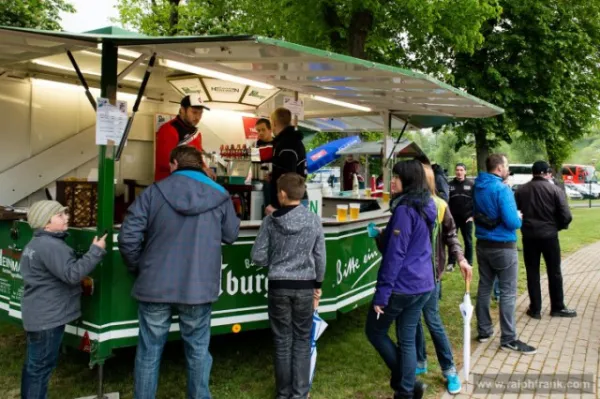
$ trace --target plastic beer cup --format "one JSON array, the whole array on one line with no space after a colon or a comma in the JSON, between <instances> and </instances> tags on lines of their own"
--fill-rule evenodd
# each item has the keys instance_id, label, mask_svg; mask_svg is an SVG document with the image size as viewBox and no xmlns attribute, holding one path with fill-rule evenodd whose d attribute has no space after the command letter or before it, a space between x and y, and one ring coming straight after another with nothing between
<instances>
[{"instance_id":1,"label":"plastic beer cup","mask_svg":"<svg viewBox=\"0 0 600 399\"><path fill-rule=\"evenodd\" d=\"M348 205L337 205L337 221L340 222L346 222L348 217Z\"/></svg>"},{"instance_id":2,"label":"plastic beer cup","mask_svg":"<svg viewBox=\"0 0 600 399\"><path fill-rule=\"evenodd\" d=\"M382 199L384 203L388 203L390 200L390 193L388 192L383 192L382 197Z\"/></svg>"},{"instance_id":3,"label":"plastic beer cup","mask_svg":"<svg viewBox=\"0 0 600 399\"><path fill-rule=\"evenodd\" d=\"M353 220L357 220L359 219L360 211L360 204L356 204L352 203L354 204L350 204L350 219Z\"/></svg>"}]
</instances>

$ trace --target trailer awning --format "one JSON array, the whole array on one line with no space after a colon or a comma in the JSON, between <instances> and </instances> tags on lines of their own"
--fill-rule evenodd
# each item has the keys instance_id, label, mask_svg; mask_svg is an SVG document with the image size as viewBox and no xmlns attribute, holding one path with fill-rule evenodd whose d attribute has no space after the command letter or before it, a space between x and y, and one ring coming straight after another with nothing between
<instances>
[{"instance_id":1,"label":"trailer awning","mask_svg":"<svg viewBox=\"0 0 600 399\"><path fill-rule=\"evenodd\" d=\"M271 108L282 105L283 98L296 91L304 101L305 125L323 131L341 131L384 130L380 112L389 111L394 118L392 129L400 129L406 120L412 128L430 128L470 118L484 118L501 114L504 110L422 73L371 62L287 42L258 36L213 36L151 37L132 33L116 28L109 28L87 33L52 32L8 27L0 27L0 68L6 70L23 68L23 63L41 59L46 61L33 68L29 64L28 71L51 73L56 69L63 75L70 65L64 54L66 50L96 52L102 43L110 41L119 47L125 60L134 60L138 55L157 53L160 66L167 72L162 80L189 75L207 78L234 76L241 80L246 95L253 87L273 94L271 99L261 104L251 103L257 113L268 113ZM144 65L140 64L137 73L133 67L130 81L122 84L135 87L136 73L141 76ZM100 59L95 59L97 66L84 69L92 75L100 73ZM174 88L169 88L170 95L176 99L175 94L180 95ZM248 105L248 101L238 103L242 109Z\"/></svg>"},{"instance_id":2,"label":"trailer awning","mask_svg":"<svg viewBox=\"0 0 600 399\"><path fill-rule=\"evenodd\" d=\"M390 156L392 149L394 152L394 157L411 157L426 156L426 155L417 144L410 140L406 139L402 139L398 142L392 139L388 139L388 145L387 147L389 152L386 157ZM346 148L337 152L338 155L352 155L356 154L361 155L378 156L382 156L383 152L383 141L377 141L373 142L362 142Z\"/></svg>"}]
</instances>

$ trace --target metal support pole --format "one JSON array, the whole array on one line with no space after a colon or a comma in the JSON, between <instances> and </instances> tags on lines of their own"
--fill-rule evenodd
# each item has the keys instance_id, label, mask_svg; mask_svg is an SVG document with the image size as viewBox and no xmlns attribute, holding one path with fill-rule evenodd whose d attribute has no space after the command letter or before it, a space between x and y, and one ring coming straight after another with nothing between
<instances>
[{"instance_id":1,"label":"metal support pole","mask_svg":"<svg viewBox=\"0 0 600 399\"><path fill-rule=\"evenodd\" d=\"M81 71L75 59L70 50L67 50L67 55L78 77L78 78L85 90L86 97L94 109L95 110L97 109L97 105L95 100L93 96L90 91L89 87L86 80Z\"/></svg>"},{"instance_id":2,"label":"metal support pole","mask_svg":"<svg viewBox=\"0 0 600 399\"><path fill-rule=\"evenodd\" d=\"M127 140L136 114L138 110L148 82L154 66L156 58L156 53L154 53L151 58L149 62L143 79L140 87L138 93L136 100L134 104L132 114L129 119L124 132L116 153L115 160L118 161L120 160L124 147Z\"/></svg>"},{"instance_id":3,"label":"metal support pole","mask_svg":"<svg viewBox=\"0 0 600 399\"><path fill-rule=\"evenodd\" d=\"M381 113L384 123L383 151L382 158L382 169L384 186L383 191L388 193L390 189L390 179L391 181L390 170L387 165L388 149L389 144L388 140L390 135L391 127L391 120L389 111L384 111Z\"/></svg>"},{"instance_id":4,"label":"metal support pole","mask_svg":"<svg viewBox=\"0 0 600 399\"><path fill-rule=\"evenodd\" d=\"M97 398L95 399L106 399L108 398L104 395L103 378L103 363L102 363L98 365L98 385Z\"/></svg>"},{"instance_id":5,"label":"metal support pole","mask_svg":"<svg viewBox=\"0 0 600 399\"><path fill-rule=\"evenodd\" d=\"M294 126L297 131L298 129L298 117L299 116L295 115L293 121ZM295 91L294 94L294 100L297 101L299 100L299 95L298 91Z\"/></svg>"},{"instance_id":6,"label":"metal support pole","mask_svg":"<svg viewBox=\"0 0 600 399\"><path fill-rule=\"evenodd\" d=\"M107 248L112 248L112 233L114 221L114 199L115 189L114 185L115 167L114 155L115 151L114 143L109 142L108 145L100 145L99 156L98 195L98 210L97 221L98 233L102 235L108 232L107 243ZM108 41L103 43L102 52L101 85L101 97L107 98L112 105L116 105L117 91L118 49L113 42Z\"/></svg>"},{"instance_id":7,"label":"metal support pole","mask_svg":"<svg viewBox=\"0 0 600 399\"><path fill-rule=\"evenodd\" d=\"M115 174L115 147L113 142L109 141L107 145L100 146L98 164L98 201L97 230L99 235L107 234L106 247L109 252L113 247L115 188L114 182ZM112 41L104 41L102 48L101 75L101 97L107 98L112 105L116 105L117 93L118 53L118 48ZM97 272L101 281L109 277L112 267L112 256L105 257ZM97 399L105 399L103 383L103 371L104 359L98 362L98 394ZM111 306L111 298L100 298L100 306ZM96 356L101 356L104 350L99 350Z\"/></svg>"},{"instance_id":8,"label":"metal support pole","mask_svg":"<svg viewBox=\"0 0 600 399\"><path fill-rule=\"evenodd\" d=\"M394 155L395 153L395 149L400 142L407 127L409 122L409 120L407 119L402 129L400 134L393 147L389 157L387 158L386 163L385 165L388 166L389 162ZM391 118L390 120L390 127L391 125Z\"/></svg>"}]
</instances>

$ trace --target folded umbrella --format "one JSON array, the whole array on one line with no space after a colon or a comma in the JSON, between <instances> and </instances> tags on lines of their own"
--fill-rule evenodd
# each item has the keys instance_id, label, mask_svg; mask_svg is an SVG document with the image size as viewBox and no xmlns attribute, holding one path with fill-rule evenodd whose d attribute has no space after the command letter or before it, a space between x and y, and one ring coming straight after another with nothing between
<instances>
[{"instance_id":1,"label":"folded umbrella","mask_svg":"<svg viewBox=\"0 0 600 399\"><path fill-rule=\"evenodd\" d=\"M325 330L328 325L319 315L316 309L313 315L313 324L311 334L311 352L310 375L310 380L309 382L311 386L314 378L316 366L317 351L317 347L316 343L319 338Z\"/></svg>"},{"instance_id":2,"label":"folded umbrella","mask_svg":"<svg viewBox=\"0 0 600 399\"><path fill-rule=\"evenodd\" d=\"M470 282L466 281L466 290L463 301L460 305L460 309L463 319L464 324L463 333L463 358L464 366L463 366L465 382L468 384L469 380L470 368L471 342L471 320L473 312L473 308L470 296Z\"/></svg>"}]
</instances>

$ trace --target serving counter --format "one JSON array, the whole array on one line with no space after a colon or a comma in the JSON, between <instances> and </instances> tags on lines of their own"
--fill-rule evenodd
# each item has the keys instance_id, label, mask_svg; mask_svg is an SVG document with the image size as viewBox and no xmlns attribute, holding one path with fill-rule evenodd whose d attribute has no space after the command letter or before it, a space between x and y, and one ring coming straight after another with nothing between
<instances>
[{"instance_id":1,"label":"serving counter","mask_svg":"<svg viewBox=\"0 0 600 399\"><path fill-rule=\"evenodd\" d=\"M118 225L114 233L106 256L112 258L99 266L91 275L94 285L92 295L82 297L82 318L66 328L65 343L73 347L88 351L91 355L91 364L101 363L112 354L113 349L136 345L138 333L137 302L130 296L133 278L126 269L117 246ZM319 313L325 319L335 319L338 312L345 313L369 301L372 295L381 258L374 242L367 234L367 225L372 222L379 226L385 226L390 216L386 208L368 212L362 212L357 220L344 222L328 217L322 218L325 233L327 267ZM211 325L213 334L237 333L248 330L268 327L267 302L267 269L254 267L249 255L262 221L242 221L239 238L233 245L223 245L221 287L221 295L213 308ZM32 231L25 221L0 221L0 317L20 323L21 315L20 303L23 287L19 263L22 249L32 237ZM95 228L71 228L68 242L78 254L83 254L89 247L96 232ZM178 339L179 327L175 316L171 329L170 339Z\"/></svg>"}]
</instances>

